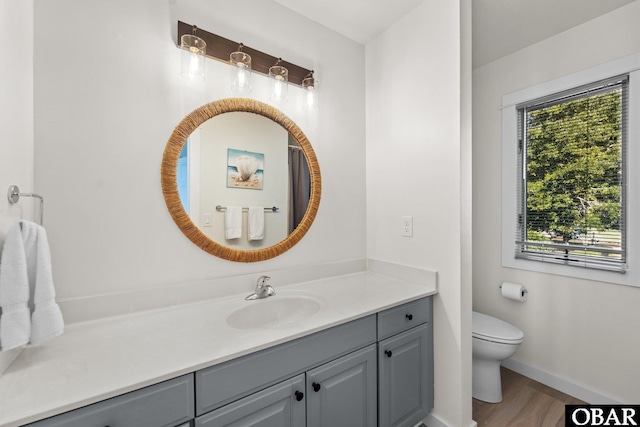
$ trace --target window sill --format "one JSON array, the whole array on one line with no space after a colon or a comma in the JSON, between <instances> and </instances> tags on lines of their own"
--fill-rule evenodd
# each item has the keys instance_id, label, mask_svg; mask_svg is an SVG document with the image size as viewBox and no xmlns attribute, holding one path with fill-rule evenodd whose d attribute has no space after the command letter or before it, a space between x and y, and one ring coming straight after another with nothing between
<instances>
[{"instance_id":1,"label":"window sill","mask_svg":"<svg viewBox=\"0 0 640 427\"><path fill-rule=\"evenodd\" d=\"M586 268L575 266L570 266L548 262L525 259L516 259L511 251L510 259L505 258L509 255L503 254L502 263L503 267L535 272L562 276L622 285L640 287L640 285L634 281L632 272L628 270L626 273Z\"/></svg>"}]
</instances>

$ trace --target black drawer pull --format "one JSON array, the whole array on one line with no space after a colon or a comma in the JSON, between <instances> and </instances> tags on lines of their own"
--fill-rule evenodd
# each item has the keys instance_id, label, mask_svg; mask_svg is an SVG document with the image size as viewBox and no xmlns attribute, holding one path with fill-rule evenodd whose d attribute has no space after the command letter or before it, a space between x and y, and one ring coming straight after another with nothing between
<instances>
[{"instance_id":1,"label":"black drawer pull","mask_svg":"<svg viewBox=\"0 0 640 427\"><path fill-rule=\"evenodd\" d=\"M315 382L313 382L312 385L314 391L317 392L321 389L321 385Z\"/></svg>"},{"instance_id":2,"label":"black drawer pull","mask_svg":"<svg viewBox=\"0 0 640 427\"><path fill-rule=\"evenodd\" d=\"M301 391L296 391L295 393L296 399L297 401L301 401L304 397L304 393L300 392Z\"/></svg>"},{"instance_id":3,"label":"black drawer pull","mask_svg":"<svg viewBox=\"0 0 640 427\"><path fill-rule=\"evenodd\" d=\"M413 315L409 313L408 315L407 313L405 317L410 321L413 319Z\"/></svg>"},{"instance_id":4,"label":"black drawer pull","mask_svg":"<svg viewBox=\"0 0 640 427\"><path fill-rule=\"evenodd\" d=\"M386 349L385 354L388 358L392 357L392 352L393 351L387 350Z\"/></svg>"}]
</instances>

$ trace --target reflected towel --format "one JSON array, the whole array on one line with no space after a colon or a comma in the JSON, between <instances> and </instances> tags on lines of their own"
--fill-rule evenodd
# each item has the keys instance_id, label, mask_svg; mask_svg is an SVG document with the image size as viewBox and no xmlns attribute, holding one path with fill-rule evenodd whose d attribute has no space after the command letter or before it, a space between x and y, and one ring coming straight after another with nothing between
<instances>
[{"instance_id":1,"label":"reflected towel","mask_svg":"<svg viewBox=\"0 0 640 427\"><path fill-rule=\"evenodd\" d=\"M64 323L59 307L55 301L55 293L52 275L49 247L45 229L37 224L27 221L21 221L9 229L2 254L2 262L0 266L0 305L2 312L0 319L0 343L3 351L18 347L29 342L36 345L62 334L64 330Z\"/></svg>"},{"instance_id":2,"label":"reflected towel","mask_svg":"<svg viewBox=\"0 0 640 427\"><path fill-rule=\"evenodd\" d=\"M227 206L225 213L225 239L229 240L236 239L240 238L242 234L242 207L238 206Z\"/></svg>"},{"instance_id":3,"label":"reflected towel","mask_svg":"<svg viewBox=\"0 0 640 427\"><path fill-rule=\"evenodd\" d=\"M264 217L264 207L249 207L248 220L248 241L261 240L264 238L264 224L265 226Z\"/></svg>"}]
</instances>

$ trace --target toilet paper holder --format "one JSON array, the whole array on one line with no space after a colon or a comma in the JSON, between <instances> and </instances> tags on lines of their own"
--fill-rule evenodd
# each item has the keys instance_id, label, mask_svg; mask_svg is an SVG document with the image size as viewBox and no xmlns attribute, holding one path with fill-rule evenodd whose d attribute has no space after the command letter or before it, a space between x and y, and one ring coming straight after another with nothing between
<instances>
[{"instance_id":1,"label":"toilet paper holder","mask_svg":"<svg viewBox=\"0 0 640 427\"><path fill-rule=\"evenodd\" d=\"M499 292L501 296L507 299L521 302L525 302L528 294L527 290L524 285L519 283L507 282L502 282Z\"/></svg>"},{"instance_id":2,"label":"toilet paper holder","mask_svg":"<svg viewBox=\"0 0 640 427\"><path fill-rule=\"evenodd\" d=\"M527 294L528 292L528 290L527 289L523 287L522 292L523 294ZM500 284L499 287L499 289L502 289L502 284Z\"/></svg>"}]
</instances>

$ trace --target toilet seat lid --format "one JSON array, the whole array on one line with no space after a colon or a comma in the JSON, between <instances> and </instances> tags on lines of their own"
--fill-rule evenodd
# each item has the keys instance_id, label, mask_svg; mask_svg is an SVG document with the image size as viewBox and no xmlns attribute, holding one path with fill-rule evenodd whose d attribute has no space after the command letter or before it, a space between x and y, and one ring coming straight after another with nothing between
<instances>
[{"instance_id":1,"label":"toilet seat lid","mask_svg":"<svg viewBox=\"0 0 640 427\"><path fill-rule=\"evenodd\" d=\"M472 314L472 333L473 337L479 338L484 340L505 343L512 343L514 344L522 342L524 338L524 333L516 327L506 322L491 316L482 313L474 312Z\"/></svg>"}]
</instances>

